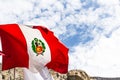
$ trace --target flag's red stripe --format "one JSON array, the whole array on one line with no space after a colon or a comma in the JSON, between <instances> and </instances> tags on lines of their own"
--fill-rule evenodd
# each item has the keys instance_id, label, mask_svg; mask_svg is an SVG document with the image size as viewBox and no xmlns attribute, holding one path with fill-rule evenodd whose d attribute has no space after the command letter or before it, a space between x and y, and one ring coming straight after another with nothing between
<instances>
[{"instance_id":1,"label":"flag's red stripe","mask_svg":"<svg viewBox=\"0 0 120 80\"><path fill-rule=\"evenodd\" d=\"M22 33L18 25L16 24L10 24L8 25L0 25L0 33L2 44L2 50L5 55L6 56L3 56L2 66L2 70L5 70L16 67L28 67L29 65L28 66L29 62L28 63L29 58L27 52L27 48L26 41L23 34Z\"/></svg>"},{"instance_id":2,"label":"flag's red stripe","mask_svg":"<svg viewBox=\"0 0 120 80\"><path fill-rule=\"evenodd\" d=\"M61 73L67 73L68 71L68 48L67 48L60 42L59 41L54 35L53 32L50 31L46 28L39 26L34 26L34 28L36 28L41 31L42 35L48 44L50 48L51 54L51 62L46 65L48 68L52 69Z\"/></svg>"}]
</instances>

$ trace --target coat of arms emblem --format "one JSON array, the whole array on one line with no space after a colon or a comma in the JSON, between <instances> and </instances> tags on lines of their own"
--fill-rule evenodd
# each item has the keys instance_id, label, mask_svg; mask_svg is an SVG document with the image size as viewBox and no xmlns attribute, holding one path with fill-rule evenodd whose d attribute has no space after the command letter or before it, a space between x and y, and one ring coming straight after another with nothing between
<instances>
[{"instance_id":1,"label":"coat of arms emblem","mask_svg":"<svg viewBox=\"0 0 120 80\"><path fill-rule=\"evenodd\" d=\"M38 38L34 38L34 40L32 40L32 49L36 54L37 57L39 54L44 55L43 53L44 53L46 48L44 43L39 39Z\"/></svg>"}]
</instances>

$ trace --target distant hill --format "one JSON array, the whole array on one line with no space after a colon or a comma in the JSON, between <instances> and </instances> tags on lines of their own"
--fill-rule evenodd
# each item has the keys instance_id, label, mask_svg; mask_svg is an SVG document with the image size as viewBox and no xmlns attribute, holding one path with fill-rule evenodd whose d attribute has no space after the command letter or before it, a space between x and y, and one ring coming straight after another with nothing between
<instances>
[{"instance_id":1,"label":"distant hill","mask_svg":"<svg viewBox=\"0 0 120 80\"><path fill-rule=\"evenodd\" d=\"M70 71L66 74L61 74L56 72L52 70L50 70L50 74L52 75L55 80L120 80L120 78L109 78L95 77L89 77L89 76L85 71L81 70L72 70ZM1 71L1 63L0 66L0 80L10 80L8 79L13 80L14 78L14 69L7 70L5 71ZM15 72L15 77L16 79L14 80L23 80L23 70L20 68L16 68L15 70L16 74Z\"/></svg>"},{"instance_id":2,"label":"distant hill","mask_svg":"<svg viewBox=\"0 0 120 80\"><path fill-rule=\"evenodd\" d=\"M79 70L72 70L70 71L66 74L61 74L56 72L52 70L50 70L50 74L52 75L55 80L90 80L89 76L83 71ZM12 80L14 79L14 69L9 69L11 70L2 71L2 73L0 69L0 75L1 73L0 77L1 79L0 80L9 80L10 77L11 79ZM16 68L15 71L16 72L15 75L16 80L23 80L23 70L20 68ZM0 67L1 69L1 65L0 63Z\"/></svg>"}]
</instances>

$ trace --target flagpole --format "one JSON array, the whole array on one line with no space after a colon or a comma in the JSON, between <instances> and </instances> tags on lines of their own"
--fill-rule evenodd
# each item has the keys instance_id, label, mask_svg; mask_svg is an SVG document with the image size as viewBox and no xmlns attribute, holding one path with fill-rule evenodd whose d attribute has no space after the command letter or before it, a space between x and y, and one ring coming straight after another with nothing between
<instances>
[{"instance_id":1,"label":"flagpole","mask_svg":"<svg viewBox=\"0 0 120 80\"><path fill-rule=\"evenodd\" d=\"M14 80L15 80L15 67L14 69Z\"/></svg>"},{"instance_id":2,"label":"flagpole","mask_svg":"<svg viewBox=\"0 0 120 80\"><path fill-rule=\"evenodd\" d=\"M10 68L8 72L9 74L9 80L11 80L11 72Z\"/></svg>"}]
</instances>

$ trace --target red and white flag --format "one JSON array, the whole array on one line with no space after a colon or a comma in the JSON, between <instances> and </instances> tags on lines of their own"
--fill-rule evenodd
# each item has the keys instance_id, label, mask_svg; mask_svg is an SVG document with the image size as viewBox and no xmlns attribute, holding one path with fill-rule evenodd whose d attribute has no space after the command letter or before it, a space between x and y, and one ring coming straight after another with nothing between
<instances>
[{"instance_id":1,"label":"red and white flag","mask_svg":"<svg viewBox=\"0 0 120 80\"><path fill-rule=\"evenodd\" d=\"M34 26L30 27L25 25L11 24L7 24L5 25L0 25L0 34L2 46L2 51L5 55L4 57L3 55L2 66L2 70L7 70L16 67L25 67L29 69L33 72L37 72L41 70L45 67L49 68L47 69L52 69L58 72L63 73L67 73L68 69L68 48L67 48L54 36L53 32L44 27L40 26Z\"/></svg>"}]
</instances>

